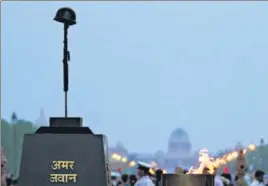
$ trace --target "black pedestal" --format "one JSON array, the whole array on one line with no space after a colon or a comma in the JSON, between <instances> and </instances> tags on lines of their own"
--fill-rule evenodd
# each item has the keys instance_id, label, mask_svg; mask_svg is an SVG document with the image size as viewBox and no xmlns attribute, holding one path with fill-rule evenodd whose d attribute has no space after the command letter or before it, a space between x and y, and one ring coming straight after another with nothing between
<instances>
[{"instance_id":1,"label":"black pedestal","mask_svg":"<svg viewBox=\"0 0 268 186\"><path fill-rule=\"evenodd\" d=\"M74 185L79 186L93 185L96 186L108 186L107 173L108 156L107 151L108 146L106 137L103 135L94 135L88 127L70 127L71 125L69 122L69 127L42 127L34 134L26 134L24 137L23 147L20 170L19 181L19 186L55 186L55 184L62 184L70 186Z\"/></svg>"},{"instance_id":2,"label":"black pedestal","mask_svg":"<svg viewBox=\"0 0 268 186\"><path fill-rule=\"evenodd\" d=\"M214 186L214 176L209 174L185 174L181 175L173 174L164 174L162 178L162 186Z\"/></svg>"},{"instance_id":3,"label":"black pedestal","mask_svg":"<svg viewBox=\"0 0 268 186\"><path fill-rule=\"evenodd\" d=\"M162 177L161 182L162 182L161 186L179 186L179 180L180 176L176 174L163 174Z\"/></svg>"}]
</instances>

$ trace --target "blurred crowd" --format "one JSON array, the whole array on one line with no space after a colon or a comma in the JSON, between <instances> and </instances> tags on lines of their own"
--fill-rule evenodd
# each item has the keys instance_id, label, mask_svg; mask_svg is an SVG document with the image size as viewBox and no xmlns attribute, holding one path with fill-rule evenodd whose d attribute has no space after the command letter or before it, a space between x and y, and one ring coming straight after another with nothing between
<instances>
[{"instance_id":1,"label":"blurred crowd","mask_svg":"<svg viewBox=\"0 0 268 186\"><path fill-rule=\"evenodd\" d=\"M121 175L117 176L118 175L113 175L111 176L112 184L114 186L134 186L137 181L137 179L136 175L132 174L131 175L125 174L124 173L121 177Z\"/></svg>"},{"instance_id":2,"label":"blurred crowd","mask_svg":"<svg viewBox=\"0 0 268 186\"><path fill-rule=\"evenodd\" d=\"M229 173L225 169L223 173L218 175L216 170L215 173L214 182L214 186L268 186L268 179L265 179L265 175L264 171L258 170L257 170L251 174L247 174L243 177L243 181L239 180L239 176L237 174L236 176ZM112 186L152 186L152 184L148 183L148 182L144 184L139 184L136 182L142 178L142 177L147 175L151 180L154 186L161 186L162 184L161 180L163 177L162 178L163 173L161 169L157 170L156 170L154 175L151 175L149 172L147 173L142 170L138 167L137 175L133 174L129 174L131 175L126 174L112 173L111 180L112 178ZM180 175L181 174L186 174L188 171L181 168L176 168L176 174Z\"/></svg>"},{"instance_id":3,"label":"blurred crowd","mask_svg":"<svg viewBox=\"0 0 268 186\"><path fill-rule=\"evenodd\" d=\"M267 181L264 177L265 175L264 171L258 170L256 171L250 175L248 174L245 175L243 180L245 181L243 182L239 181L239 176L233 176L229 173L223 173L219 176L218 177L221 182L222 182L221 186L268 186L268 182ZM216 175L215 180L217 177Z\"/></svg>"},{"instance_id":4,"label":"blurred crowd","mask_svg":"<svg viewBox=\"0 0 268 186\"><path fill-rule=\"evenodd\" d=\"M144 177L148 176L148 178L152 181L147 184L141 184L144 185L148 185L152 184L156 186L160 186L160 182L162 177L163 171L160 169L156 170L154 174L153 175L146 171L146 169L144 172L144 168L138 167L137 174L124 174L120 175L119 173L114 173L113 171L111 178L112 182L112 186L133 186L142 185L137 181L140 180Z\"/></svg>"}]
</instances>

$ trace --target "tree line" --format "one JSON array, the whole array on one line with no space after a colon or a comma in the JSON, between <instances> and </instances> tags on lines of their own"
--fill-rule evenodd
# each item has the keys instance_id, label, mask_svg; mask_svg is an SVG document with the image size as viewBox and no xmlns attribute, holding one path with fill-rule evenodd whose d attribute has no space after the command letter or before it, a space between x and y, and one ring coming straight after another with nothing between
<instances>
[{"instance_id":1,"label":"tree line","mask_svg":"<svg viewBox=\"0 0 268 186\"><path fill-rule=\"evenodd\" d=\"M16 120L16 122L10 122L6 120L2 119L1 120L1 133L2 131L1 138L3 152L7 160L6 166L7 168L7 172L14 174L16 176L18 175L20 163L20 157L21 159L23 140L24 134L34 133L37 129L37 128L32 122L21 119Z\"/></svg>"}]
</instances>

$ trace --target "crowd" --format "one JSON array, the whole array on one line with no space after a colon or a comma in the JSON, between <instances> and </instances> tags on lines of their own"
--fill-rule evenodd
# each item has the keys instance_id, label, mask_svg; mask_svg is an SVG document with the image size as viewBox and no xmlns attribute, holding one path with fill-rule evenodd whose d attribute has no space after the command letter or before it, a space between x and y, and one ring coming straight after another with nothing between
<instances>
[{"instance_id":1,"label":"crowd","mask_svg":"<svg viewBox=\"0 0 268 186\"><path fill-rule=\"evenodd\" d=\"M137 181L137 179L136 175L132 174L131 175L125 174L121 175L123 176L113 176L111 177L112 181L112 185L115 186L134 186Z\"/></svg>"},{"instance_id":2,"label":"crowd","mask_svg":"<svg viewBox=\"0 0 268 186\"><path fill-rule=\"evenodd\" d=\"M256 171L252 174L254 175L249 176L252 178L247 178L248 175L245 176L244 179L245 182L242 185L239 181L238 175L233 178L231 174L227 173L222 173L221 176L217 176L216 175L215 180L218 179L220 182L221 183L217 185L220 186L256 186L268 186L267 180L264 180L264 176L265 174L263 171L259 170ZM216 184L214 185L216 186Z\"/></svg>"},{"instance_id":3,"label":"crowd","mask_svg":"<svg viewBox=\"0 0 268 186\"><path fill-rule=\"evenodd\" d=\"M133 174L129 175L127 174L123 174L121 177L119 174L115 174L111 176L112 182L112 186L160 186L160 184L161 178L163 173L161 169L155 170L153 174L150 171L152 167L148 164L141 162L138 163L137 171L137 175Z\"/></svg>"},{"instance_id":4,"label":"crowd","mask_svg":"<svg viewBox=\"0 0 268 186\"><path fill-rule=\"evenodd\" d=\"M154 175L150 174L149 169L149 165L147 166L144 164L139 163L137 170L137 175L133 175L123 174L121 175L117 174L113 176L112 177L112 186L161 186L162 184L162 176L163 172L160 169L155 171ZM214 173L214 186L268 186L268 180L263 179L265 175L264 171L258 170L256 170L253 174L253 175L248 176L248 174L243 176L242 181L241 181L239 176L237 175L235 176L229 173L225 169L223 173L218 175L216 170ZM179 167L175 169L176 173L177 174L186 174L188 171Z\"/></svg>"}]
</instances>

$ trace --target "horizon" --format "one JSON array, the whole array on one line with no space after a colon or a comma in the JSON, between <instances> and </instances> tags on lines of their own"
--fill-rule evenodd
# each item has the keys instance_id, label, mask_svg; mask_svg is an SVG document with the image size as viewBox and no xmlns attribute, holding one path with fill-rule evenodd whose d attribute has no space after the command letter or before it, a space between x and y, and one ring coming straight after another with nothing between
<instances>
[{"instance_id":1,"label":"horizon","mask_svg":"<svg viewBox=\"0 0 268 186\"><path fill-rule=\"evenodd\" d=\"M167 144L166 149L157 149L156 151L152 152L139 152L129 151L129 148L121 141L120 140L114 143L113 144L109 143L109 139L108 142L108 148L116 148L117 145L120 144L127 149L128 153L132 153L147 154L153 154L159 150L165 153L168 153L168 142L169 140L167 138ZM46 123L45 125L41 125L37 123L37 122L40 117L42 112L44 113L43 109L41 109L39 118L36 119L36 121L31 121L26 119L20 118L17 119L19 120L29 122L33 124L34 126L39 127L44 126L48 126L49 124L49 122ZM246 146L250 144L244 144L240 142L239 142L233 146L227 147L221 148L223 149L218 149L214 151L210 151L209 149L209 153L213 153L212 154L229 149L234 149L234 148L237 144L241 145L245 147ZM196 149L192 148L190 152L191 154L191 155L199 151L201 151L199 150L206 147L200 147ZM177 129L182 129L188 136L188 132L186 131L182 128L174 128L169 137L169 139L171 135L173 131L174 131ZM12 125L11 118L10 120L4 119L6 118L1 118L1 120L3 120L7 121L9 125ZM259 146L258 144L254 144L254 145ZM48 121L47 118L45 118L47 121ZM43 117L42 119L44 119Z\"/></svg>"}]
</instances>

